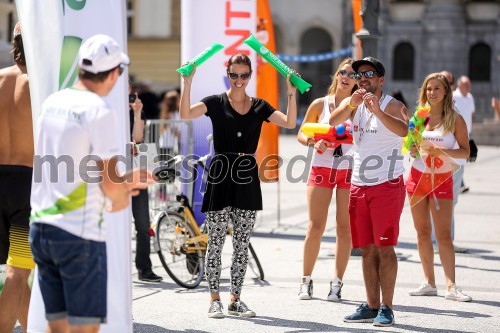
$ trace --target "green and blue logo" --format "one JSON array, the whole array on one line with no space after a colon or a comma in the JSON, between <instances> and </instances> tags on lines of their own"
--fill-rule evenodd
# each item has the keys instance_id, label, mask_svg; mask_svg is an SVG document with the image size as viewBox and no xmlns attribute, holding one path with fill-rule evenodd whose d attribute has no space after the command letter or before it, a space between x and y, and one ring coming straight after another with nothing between
<instances>
[{"instance_id":1,"label":"green and blue logo","mask_svg":"<svg viewBox=\"0 0 500 333\"><path fill-rule=\"evenodd\" d=\"M78 74L78 52L80 47L82 43L82 38L74 36L64 36L61 54L61 58L59 76L59 90L72 86L76 79Z\"/></svg>"}]
</instances>

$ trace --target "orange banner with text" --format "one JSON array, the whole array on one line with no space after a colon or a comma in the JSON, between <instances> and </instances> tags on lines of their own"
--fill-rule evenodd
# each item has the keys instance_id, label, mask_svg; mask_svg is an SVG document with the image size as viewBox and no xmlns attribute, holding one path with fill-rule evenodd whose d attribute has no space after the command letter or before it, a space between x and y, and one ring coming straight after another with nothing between
<instances>
[{"instance_id":1,"label":"orange banner with text","mask_svg":"<svg viewBox=\"0 0 500 333\"><path fill-rule=\"evenodd\" d=\"M269 182L278 181L279 177L278 160L279 127L275 124L264 122L257 149L256 156L257 162L260 167L259 174L260 180L264 182ZM278 77L278 73L274 68L261 57L257 54L257 97L264 99L277 109L279 108ZM257 27L255 35L258 40L268 49L275 54L276 51L273 24L268 0L257 0Z\"/></svg>"},{"instance_id":2,"label":"orange banner with text","mask_svg":"<svg viewBox=\"0 0 500 333\"><path fill-rule=\"evenodd\" d=\"M361 7L361 0L352 0L352 10L353 14L354 32L358 33L362 26ZM355 51L356 53L354 56L355 59L360 59L361 57L361 42L358 38L357 41L357 47Z\"/></svg>"}]
</instances>

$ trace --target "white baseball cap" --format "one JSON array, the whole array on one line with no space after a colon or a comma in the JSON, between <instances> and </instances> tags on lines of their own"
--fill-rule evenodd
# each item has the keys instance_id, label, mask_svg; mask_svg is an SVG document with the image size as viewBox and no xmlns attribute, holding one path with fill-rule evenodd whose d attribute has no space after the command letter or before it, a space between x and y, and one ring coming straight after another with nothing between
<instances>
[{"instance_id":1,"label":"white baseball cap","mask_svg":"<svg viewBox=\"0 0 500 333\"><path fill-rule=\"evenodd\" d=\"M108 36L103 34L97 34L87 39L81 46L79 50L79 67L88 72L96 74L100 72L104 72L119 66L128 66L130 63L130 59L126 54L122 52L120 47L115 40Z\"/></svg>"}]
</instances>

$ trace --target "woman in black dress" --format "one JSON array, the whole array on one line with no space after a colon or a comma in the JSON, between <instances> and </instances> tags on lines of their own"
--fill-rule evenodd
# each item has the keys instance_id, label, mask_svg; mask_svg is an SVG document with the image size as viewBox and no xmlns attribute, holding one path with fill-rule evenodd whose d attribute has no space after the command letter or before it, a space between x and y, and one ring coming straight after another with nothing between
<instances>
[{"instance_id":1,"label":"woman in black dress","mask_svg":"<svg viewBox=\"0 0 500 333\"><path fill-rule=\"evenodd\" d=\"M228 60L227 73L230 85L229 90L219 95L208 96L196 104L190 105L190 92L194 73L184 77L184 88L181 95L180 112L181 119L194 119L206 114L212 120L215 155L211 162L206 192L203 201L202 212L206 213L206 223L209 236L206 257L206 276L209 286L211 301L208 316L212 318L220 318L224 316L219 294L221 263L221 254L227 232L228 223L231 219L234 225L233 238L233 251L231 271L230 303L228 307L228 314L252 318L256 314L240 300L241 289L244 279L248 262L248 246L257 211L262 209L262 199L257 164L254 156L259 139L263 121L272 122L282 127L291 128L296 126L296 90L287 77L288 106L286 115L272 106L264 100L248 96L245 90L252 74L251 61L245 54L235 54Z\"/></svg>"}]
</instances>

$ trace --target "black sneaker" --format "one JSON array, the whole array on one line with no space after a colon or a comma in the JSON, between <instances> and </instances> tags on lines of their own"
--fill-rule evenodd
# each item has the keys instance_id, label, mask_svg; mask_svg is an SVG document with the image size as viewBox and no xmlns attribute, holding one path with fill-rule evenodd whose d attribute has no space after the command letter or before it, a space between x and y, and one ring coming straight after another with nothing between
<instances>
[{"instance_id":1,"label":"black sneaker","mask_svg":"<svg viewBox=\"0 0 500 333\"><path fill-rule=\"evenodd\" d=\"M145 272L139 272L138 277L140 281L153 282L159 282L163 280L163 278L162 277L157 275L152 271L147 271Z\"/></svg>"},{"instance_id":2,"label":"black sneaker","mask_svg":"<svg viewBox=\"0 0 500 333\"><path fill-rule=\"evenodd\" d=\"M248 306L243 302L239 299L236 299L234 303L229 304L228 309L228 314L237 316L246 317L255 317L256 313L248 308Z\"/></svg>"}]
</instances>

